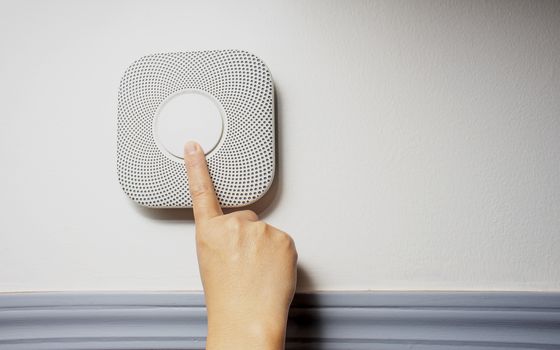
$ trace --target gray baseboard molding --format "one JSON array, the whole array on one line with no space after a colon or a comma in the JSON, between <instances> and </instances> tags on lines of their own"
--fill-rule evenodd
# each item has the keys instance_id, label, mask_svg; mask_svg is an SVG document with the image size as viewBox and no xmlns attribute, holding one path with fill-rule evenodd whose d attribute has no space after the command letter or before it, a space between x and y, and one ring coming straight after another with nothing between
<instances>
[{"instance_id":1,"label":"gray baseboard molding","mask_svg":"<svg viewBox=\"0 0 560 350\"><path fill-rule=\"evenodd\" d=\"M462 349L560 349L560 293L470 292L343 292L297 294L292 306L287 337L287 349L321 349L330 350L353 349ZM107 350L116 349L203 349L205 344L206 324L204 301L201 293L60 293L0 293L0 350L39 349Z\"/></svg>"}]
</instances>

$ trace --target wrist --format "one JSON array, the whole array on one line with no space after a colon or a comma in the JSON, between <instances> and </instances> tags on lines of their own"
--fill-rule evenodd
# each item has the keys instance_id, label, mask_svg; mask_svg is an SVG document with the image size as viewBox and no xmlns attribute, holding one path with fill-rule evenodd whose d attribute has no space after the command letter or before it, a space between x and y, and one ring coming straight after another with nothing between
<instances>
[{"instance_id":1,"label":"wrist","mask_svg":"<svg viewBox=\"0 0 560 350\"><path fill-rule=\"evenodd\" d=\"M213 317L209 314L208 325L207 350L237 349L250 350L248 349L277 350L284 349L284 344L286 328L286 320L275 320L274 317L266 318L257 318L243 317L243 319L225 319L222 317Z\"/></svg>"}]
</instances>

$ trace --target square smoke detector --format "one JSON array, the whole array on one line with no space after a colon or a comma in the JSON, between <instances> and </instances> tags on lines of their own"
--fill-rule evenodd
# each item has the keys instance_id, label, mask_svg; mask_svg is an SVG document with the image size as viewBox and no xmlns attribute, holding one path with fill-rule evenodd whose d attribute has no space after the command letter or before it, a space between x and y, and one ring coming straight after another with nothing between
<instances>
[{"instance_id":1,"label":"square smoke detector","mask_svg":"<svg viewBox=\"0 0 560 350\"><path fill-rule=\"evenodd\" d=\"M134 201L144 206L159 208L188 208L192 206L183 158L183 144L189 140L197 141L205 151L209 169L220 204L224 207L239 207L251 204L263 196L271 186L275 171L275 127L273 82L270 72L262 60L250 53L236 50L223 50L156 54L144 56L129 66L121 80L118 94L117 157L118 179L125 193Z\"/></svg>"}]
</instances>

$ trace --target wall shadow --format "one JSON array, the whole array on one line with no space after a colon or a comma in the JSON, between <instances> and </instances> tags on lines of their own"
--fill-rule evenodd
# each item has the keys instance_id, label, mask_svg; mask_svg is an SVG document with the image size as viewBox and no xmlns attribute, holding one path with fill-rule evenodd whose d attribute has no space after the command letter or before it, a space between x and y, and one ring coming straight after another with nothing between
<instances>
[{"instance_id":1,"label":"wall shadow","mask_svg":"<svg viewBox=\"0 0 560 350\"><path fill-rule=\"evenodd\" d=\"M275 170L273 182L267 192L259 199L254 203L247 206L236 208L223 208L225 214L235 211L242 210L251 210L257 213L262 220L266 219L269 214L277 207L282 193L282 187L283 171L281 150L283 142L281 129L282 129L280 114L281 114L281 99L277 90L275 88L274 97L275 125L275 138L276 142L275 147ZM174 208L166 209L145 207L130 201L137 212L141 215L154 220L187 221L192 221L194 218L192 208Z\"/></svg>"},{"instance_id":2,"label":"wall shadow","mask_svg":"<svg viewBox=\"0 0 560 350\"><path fill-rule=\"evenodd\" d=\"M300 292L296 292L296 294L290 308L286 338L286 349L298 350L322 349L321 341L324 337L323 330L323 324L320 313L320 296L316 293L311 292L314 284L312 278L304 267L298 265L298 277L297 290L305 289Z\"/></svg>"}]
</instances>

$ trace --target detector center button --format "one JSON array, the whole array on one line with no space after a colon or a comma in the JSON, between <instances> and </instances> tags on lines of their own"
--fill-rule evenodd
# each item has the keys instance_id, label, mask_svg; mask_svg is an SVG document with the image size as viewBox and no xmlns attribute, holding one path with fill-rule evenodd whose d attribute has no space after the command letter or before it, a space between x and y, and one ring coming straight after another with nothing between
<instances>
[{"instance_id":1,"label":"detector center button","mask_svg":"<svg viewBox=\"0 0 560 350\"><path fill-rule=\"evenodd\" d=\"M223 118L221 110L217 101L211 96L203 92L189 90L174 94L165 100L160 107L156 116L155 125L155 135L159 145L172 155L178 158L183 158L183 148L186 141L192 140L198 142L206 154L210 153L218 144L222 136L223 130Z\"/></svg>"}]
</instances>

